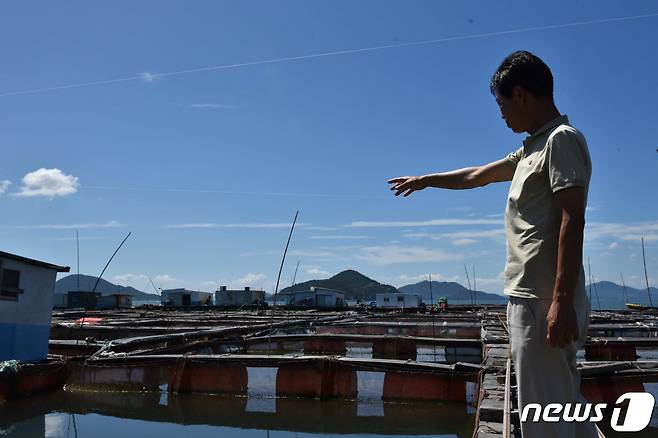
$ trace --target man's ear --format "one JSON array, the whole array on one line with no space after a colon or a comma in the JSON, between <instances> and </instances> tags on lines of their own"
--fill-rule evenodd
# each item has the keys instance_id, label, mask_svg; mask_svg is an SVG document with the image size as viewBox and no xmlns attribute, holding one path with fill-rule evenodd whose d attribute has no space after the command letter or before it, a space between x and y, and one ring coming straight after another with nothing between
<instances>
[{"instance_id":1,"label":"man's ear","mask_svg":"<svg viewBox=\"0 0 658 438\"><path fill-rule=\"evenodd\" d=\"M512 99L518 103L518 104L525 105L527 102L527 93L525 89L518 85L517 85L513 88L512 93Z\"/></svg>"}]
</instances>

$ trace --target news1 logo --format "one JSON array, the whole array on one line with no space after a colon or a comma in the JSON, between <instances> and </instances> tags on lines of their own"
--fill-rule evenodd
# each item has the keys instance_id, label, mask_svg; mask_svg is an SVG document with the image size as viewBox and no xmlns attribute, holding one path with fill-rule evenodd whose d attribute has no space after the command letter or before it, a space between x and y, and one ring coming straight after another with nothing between
<instances>
[{"instance_id":1,"label":"news1 logo","mask_svg":"<svg viewBox=\"0 0 658 438\"><path fill-rule=\"evenodd\" d=\"M552 403L542 406L536 403L531 403L524 406L521 415L521 421L543 422L557 422L561 421L570 422L599 422L604 419L603 411L608 407L606 403L593 404L589 403ZM651 420L655 404L655 400L652 394L645 392L630 392L622 395L616 401L612 413L610 426L614 431L623 432L635 432L640 431L648 426ZM621 405L627 403L626 413L623 419ZM528 418L533 411L532 417Z\"/></svg>"}]
</instances>

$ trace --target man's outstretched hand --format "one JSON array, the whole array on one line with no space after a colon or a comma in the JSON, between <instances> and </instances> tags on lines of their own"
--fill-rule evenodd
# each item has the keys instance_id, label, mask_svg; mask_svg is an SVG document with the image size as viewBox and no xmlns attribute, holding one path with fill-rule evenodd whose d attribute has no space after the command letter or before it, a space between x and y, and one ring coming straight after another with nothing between
<instances>
[{"instance_id":1,"label":"man's outstretched hand","mask_svg":"<svg viewBox=\"0 0 658 438\"><path fill-rule=\"evenodd\" d=\"M562 348L571 343L578 340L579 336L577 317L573 304L569 302L562 302L554 300L551 305L546 317L547 329L547 339L552 348L557 346Z\"/></svg>"},{"instance_id":2,"label":"man's outstretched hand","mask_svg":"<svg viewBox=\"0 0 658 438\"><path fill-rule=\"evenodd\" d=\"M391 184L390 190L395 191L395 196L401 195L402 193L404 197L408 196L415 191L426 189L427 185L426 180L421 176L402 176L404 177L399 177L388 180L388 183Z\"/></svg>"}]
</instances>

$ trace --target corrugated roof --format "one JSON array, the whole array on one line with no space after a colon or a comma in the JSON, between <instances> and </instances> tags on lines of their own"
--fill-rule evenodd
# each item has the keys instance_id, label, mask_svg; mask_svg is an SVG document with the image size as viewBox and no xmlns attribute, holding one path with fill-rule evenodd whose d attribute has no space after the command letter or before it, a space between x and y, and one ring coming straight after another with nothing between
<instances>
[{"instance_id":1,"label":"corrugated roof","mask_svg":"<svg viewBox=\"0 0 658 438\"><path fill-rule=\"evenodd\" d=\"M55 270L58 272L69 272L71 267L65 266L60 266L37 260L5 252L0 251L0 258L5 258L14 260L33 265L51 269Z\"/></svg>"}]
</instances>

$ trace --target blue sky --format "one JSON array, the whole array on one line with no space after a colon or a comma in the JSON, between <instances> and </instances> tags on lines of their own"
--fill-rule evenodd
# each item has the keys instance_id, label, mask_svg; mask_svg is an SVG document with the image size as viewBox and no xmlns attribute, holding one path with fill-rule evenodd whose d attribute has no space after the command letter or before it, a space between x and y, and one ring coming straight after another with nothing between
<instances>
[{"instance_id":1,"label":"blue sky","mask_svg":"<svg viewBox=\"0 0 658 438\"><path fill-rule=\"evenodd\" d=\"M109 280L147 290L148 275L160 286L211 289L223 284L273 289L282 252L295 211L301 211L281 283L289 285L296 263L300 261L299 281L326 277L351 267L379 281L399 286L427 278L465 282L464 264L476 267L478 289L501 293L505 251L502 220L507 183L469 191L426 190L405 199L393 197L385 181L391 177L428 173L490 162L518 148L524 137L508 131L488 90L489 78L504 56L515 49L533 50L554 70L556 104L587 137L593 161L585 255L591 258L594 278L617 281L622 271L628 284L643 286L640 239L644 235L652 284L658 281L657 127L658 101L657 72L658 8L653 1L625 2L579 1L545 3L436 1L126 2L23 2L0 6L0 144L4 158L0 163L0 238L3 250L76 267L75 230L80 230L81 272L96 276L128 230L133 233L104 276Z\"/></svg>"}]
</instances>

